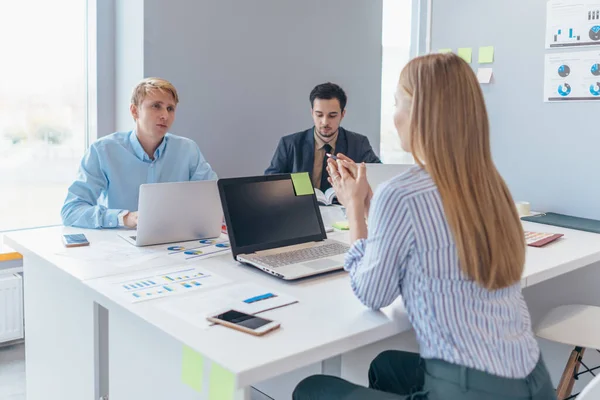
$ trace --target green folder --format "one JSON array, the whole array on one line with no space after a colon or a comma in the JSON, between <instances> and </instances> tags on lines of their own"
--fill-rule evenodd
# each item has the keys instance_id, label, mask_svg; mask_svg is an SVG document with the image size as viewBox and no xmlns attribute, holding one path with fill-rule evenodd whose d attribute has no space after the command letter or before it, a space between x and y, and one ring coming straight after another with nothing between
<instances>
[{"instance_id":1,"label":"green folder","mask_svg":"<svg viewBox=\"0 0 600 400\"><path fill-rule=\"evenodd\" d=\"M521 220L556 226L572 229L596 233L600 233L600 221L591 219L582 218L561 214L548 212L542 214L522 217Z\"/></svg>"}]
</instances>

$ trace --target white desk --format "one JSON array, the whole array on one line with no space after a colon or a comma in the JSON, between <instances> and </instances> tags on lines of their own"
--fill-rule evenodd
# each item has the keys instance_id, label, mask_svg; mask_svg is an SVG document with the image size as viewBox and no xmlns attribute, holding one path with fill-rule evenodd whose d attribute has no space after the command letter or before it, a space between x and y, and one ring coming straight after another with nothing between
<instances>
[{"instance_id":1,"label":"white desk","mask_svg":"<svg viewBox=\"0 0 600 400\"><path fill-rule=\"evenodd\" d=\"M409 331L410 325L400 301L382 312L370 311L364 308L352 294L347 275L342 273L291 283L281 281L252 268L239 265L229 255L202 261L203 267L237 282L253 282L291 295L300 300L298 304L263 314L282 323L281 330L260 339L218 326L204 331L155 307L164 299L133 304L108 294L105 286L115 275L147 267L152 264L123 268L103 262L86 263L55 254L64 250L60 238L64 232L82 232L71 228L47 228L6 234L5 242L24 255L25 287L27 386L28 400L47 399L49 394L62 399L98 398L106 378L101 363L108 358L111 400L139 398L157 398L198 399L198 394L180 382L182 344L192 348L205 356L204 395L208 393L210 365L215 362L232 372L235 377L238 398L245 398L248 386L324 360L323 371L339 375L344 369L344 358L338 356ZM600 235L530 223L524 223L526 230L565 233L564 238L541 249L528 248L523 285L529 286L600 260ZM99 336L106 328L99 317L97 303L109 311L110 344L108 356ZM84 231L92 244L101 241L122 241L114 231ZM356 362L356 357L348 357L348 363Z\"/></svg>"}]
</instances>

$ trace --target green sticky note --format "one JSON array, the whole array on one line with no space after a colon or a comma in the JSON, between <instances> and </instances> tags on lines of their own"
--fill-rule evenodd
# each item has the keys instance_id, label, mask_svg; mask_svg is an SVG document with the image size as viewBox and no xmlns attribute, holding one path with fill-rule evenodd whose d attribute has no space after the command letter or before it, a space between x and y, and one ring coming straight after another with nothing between
<instances>
[{"instance_id":1,"label":"green sticky note","mask_svg":"<svg viewBox=\"0 0 600 400\"><path fill-rule=\"evenodd\" d=\"M333 227L340 230L349 230L349 225L348 221L339 221L332 224Z\"/></svg>"},{"instance_id":2,"label":"green sticky note","mask_svg":"<svg viewBox=\"0 0 600 400\"><path fill-rule=\"evenodd\" d=\"M448 48L449 49L439 49L438 52L441 53L452 53L452 49Z\"/></svg>"},{"instance_id":3,"label":"green sticky note","mask_svg":"<svg viewBox=\"0 0 600 400\"><path fill-rule=\"evenodd\" d=\"M291 174L291 176L296 196L309 195L314 194L313 186L308 172L303 172L301 173L295 173Z\"/></svg>"},{"instance_id":4,"label":"green sticky note","mask_svg":"<svg viewBox=\"0 0 600 400\"><path fill-rule=\"evenodd\" d=\"M235 392L235 378L233 374L216 363L213 363L211 368L210 375L209 400L232 400Z\"/></svg>"},{"instance_id":5,"label":"green sticky note","mask_svg":"<svg viewBox=\"0 0 600 400\"><path fill-rule=\"evenodd\" d=\"M191 348L183 345L182 366L182 381L199 393L202 393L203 371L203 356Z\"/></svg>"},{"instance_id":6,"label":"green sticky note","mask_svg":"<svg viewBox=\"0 0 600 400\"><path fill-rule=\"evenodd\" d=\"M480 47L479 50L479 63L493 63L494 61L494 46L486 46L484 47Z\"/></svg>"},{"instance_id":7,"label":"green sticky note","mask_svg":"<svg viewBox=\"0 0 600 400\"><path fill-rule=\"evenodd\" d=\"M464 59L467 63L471 63L472 61L472 48L459 48L458 51L458 56L459 56Z\"/></svg>"}]
</instances>

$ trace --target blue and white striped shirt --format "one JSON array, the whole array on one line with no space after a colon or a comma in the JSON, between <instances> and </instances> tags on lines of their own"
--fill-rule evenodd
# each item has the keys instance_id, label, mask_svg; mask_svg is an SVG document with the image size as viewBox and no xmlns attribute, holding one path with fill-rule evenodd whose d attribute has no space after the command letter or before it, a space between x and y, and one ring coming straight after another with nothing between
<instances>
[{"instance_id":1,"label":"blue and white striped shirt","mask_svg":"<svg viewBox=\"0 0 600 400\"><path fill-rule=\"evenodd\" d=\"M346 256L345 269L349 271L354 292L367 307L378 309L389 305L401 295L410 320L416 332L422 358L439 359L507 378L524 378L533 370L539 358L540 351L532 332L530 317L519 283L504 289L489 291L470 279L460 268L456 245L444 214L442 201L436 185L425 170L417 166L382 185L375 193L370 210L368 238L356 241Z\"/></svg>"}]
</instances>

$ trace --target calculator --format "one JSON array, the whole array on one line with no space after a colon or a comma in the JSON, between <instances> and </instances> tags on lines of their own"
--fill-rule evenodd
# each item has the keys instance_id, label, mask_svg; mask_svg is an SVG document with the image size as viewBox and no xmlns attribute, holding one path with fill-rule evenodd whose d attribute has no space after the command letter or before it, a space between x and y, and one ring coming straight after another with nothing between
<instances>
[{"instance_id":1,"label":"calculator","mask_svg":"<svg viewBox=\"0 0 600 400\"><path fill-rule=\"evenodd\" d=\"M563 234L558 234L537 232L525 231L525 237L527 246L537 247L541 247L563 236Z\"/></svg>"}]
</instances>

